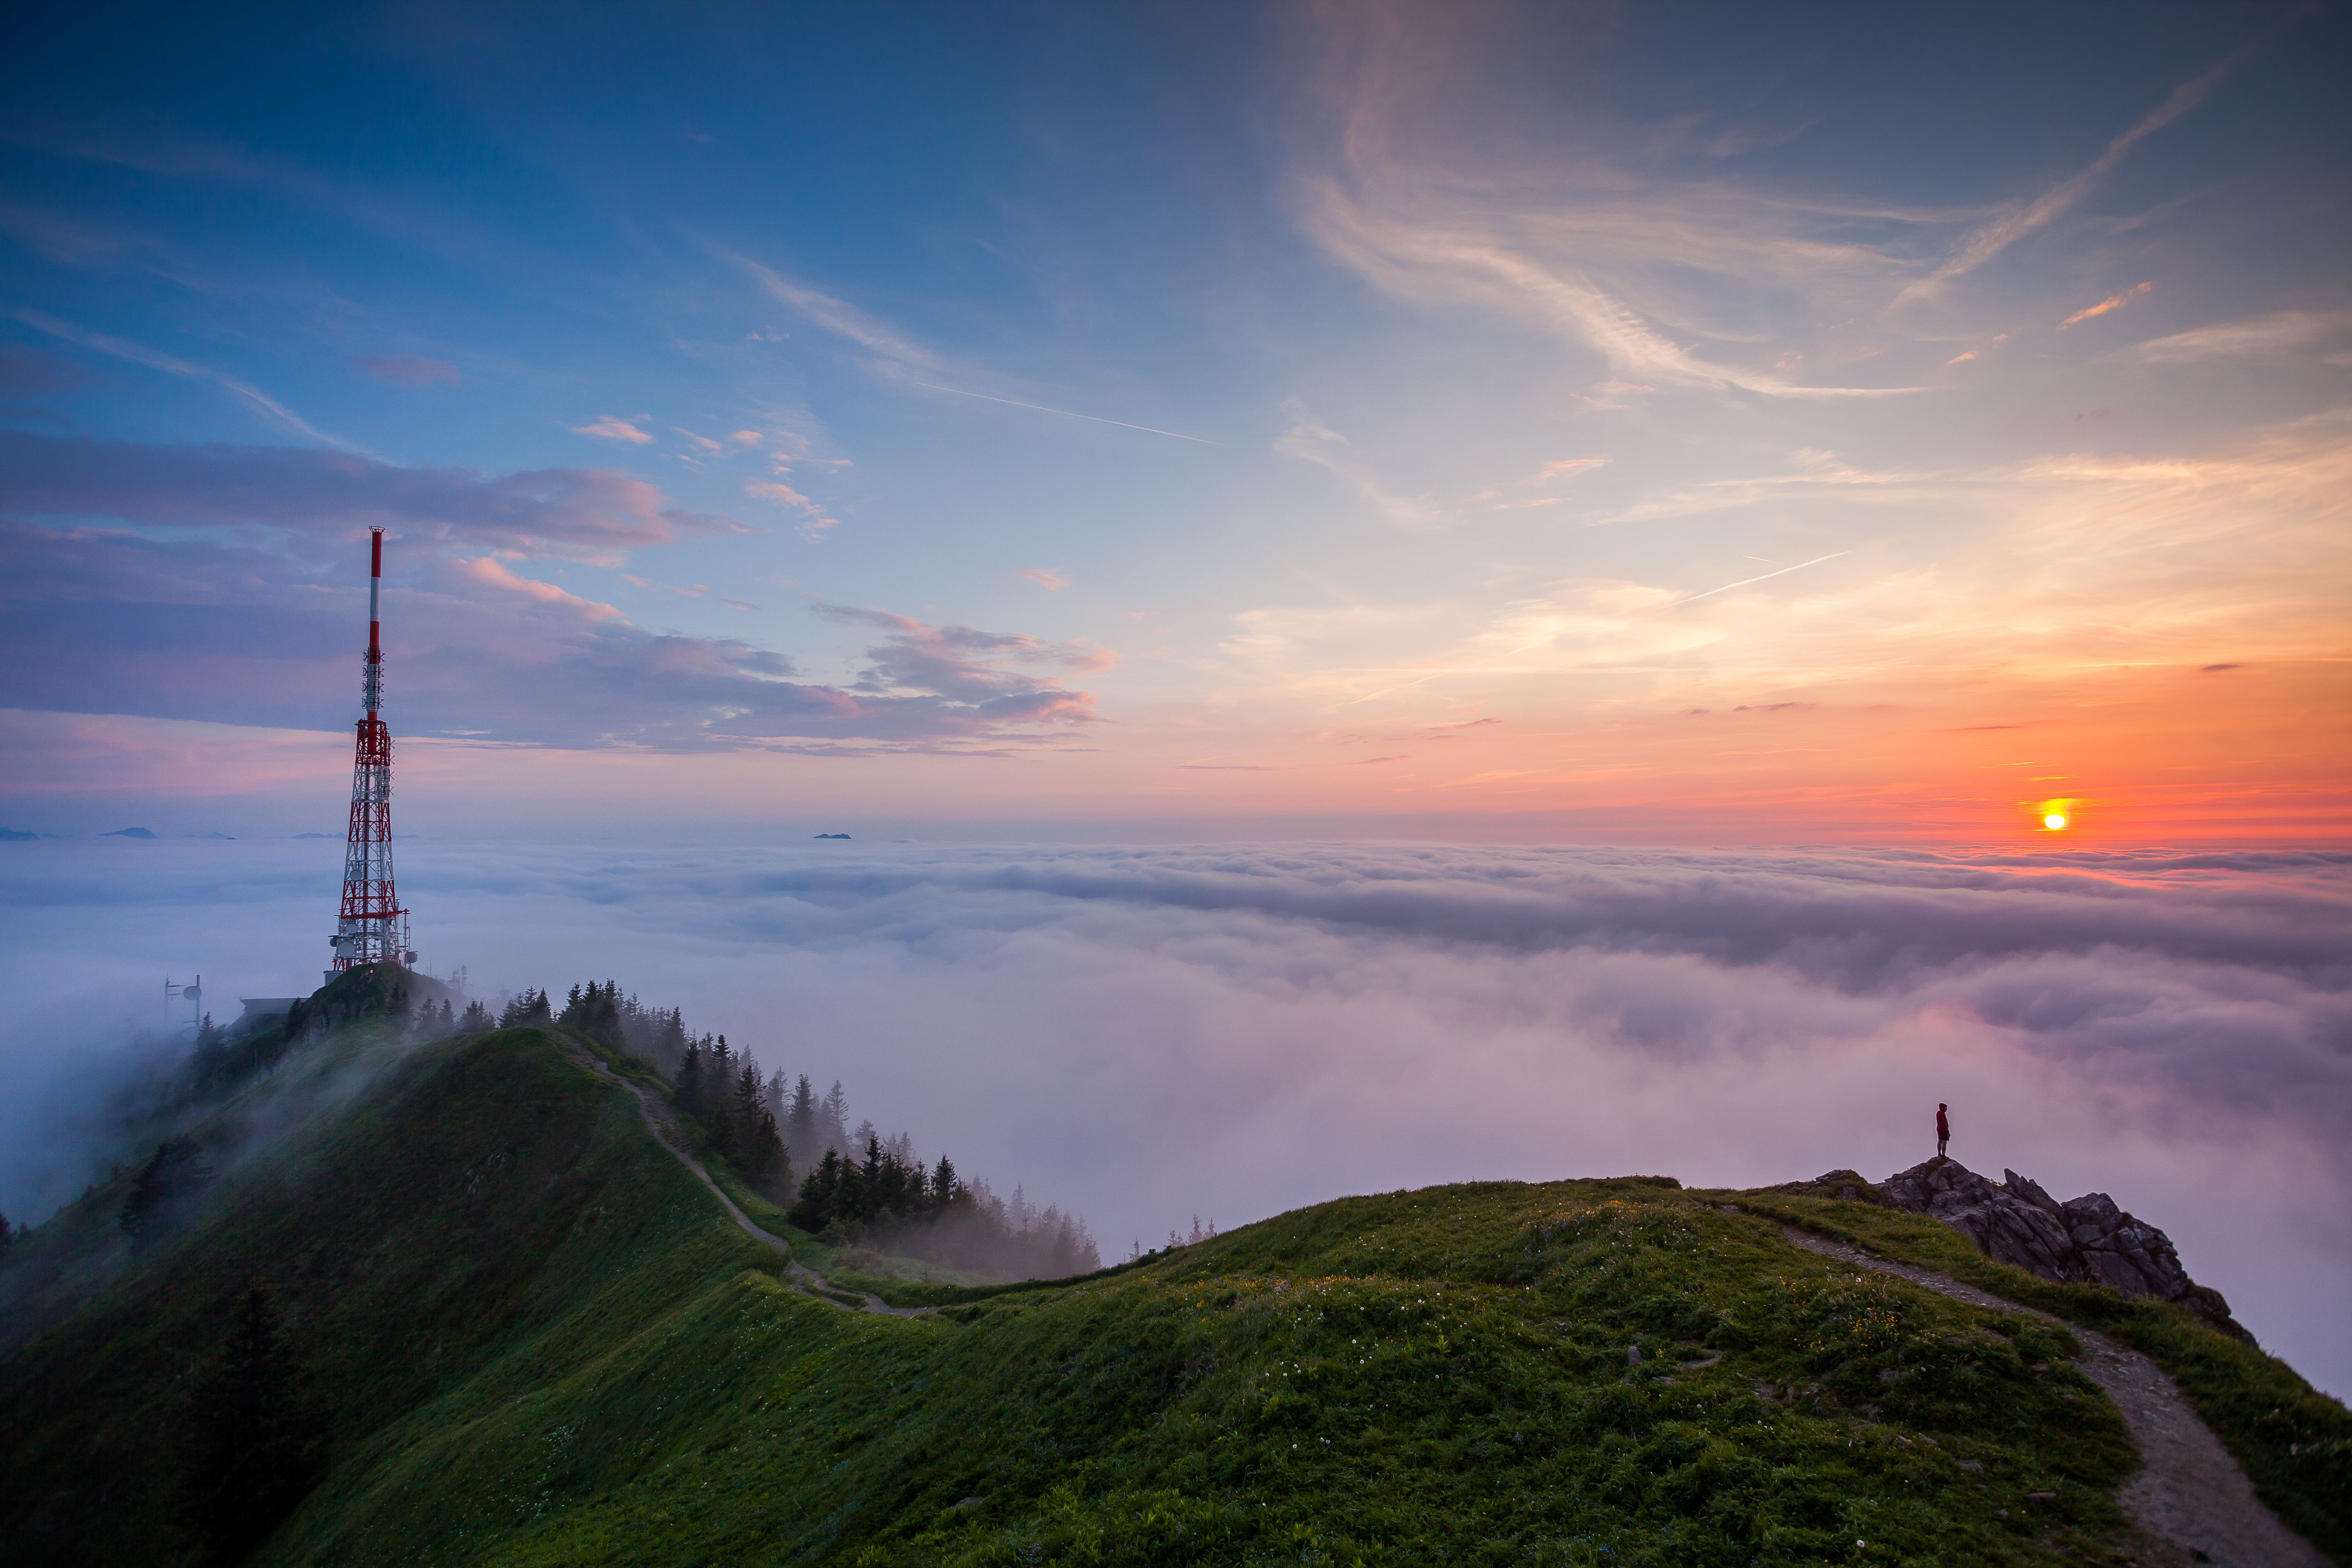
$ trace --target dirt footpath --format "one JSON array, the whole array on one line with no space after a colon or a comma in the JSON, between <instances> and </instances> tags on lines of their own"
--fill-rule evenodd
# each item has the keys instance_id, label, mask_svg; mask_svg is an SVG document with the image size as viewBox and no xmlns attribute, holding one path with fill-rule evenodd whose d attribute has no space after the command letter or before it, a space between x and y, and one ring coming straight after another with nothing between
<instances>
[{"instance_id":1,"label":"dirt footpath","mask_svg":"<svg viewBox=\"0 0 2352 1568\"><path fill-rule=\"evenodd\" d=\"M792 1258L790 1244L755 1224L726 1193L718 1187L700 1161L691 1152L690 1142L677 1124L671 1107L639 1085L621 1078L587 1050L574 1048L571 1052L574 1059L606 1079L628 1089L636 1100L643 1121L657 1143L675 1157L705 1185L741 1230L785 1257L787 1276L799 1287L839 1310L866 1311L885 1316L909 1317L929 1315L934 1308L894 1308L872 1293L862 1293L862 1307L841 1299L861 1295L833 1285L821 1275Z\"/></svg>"},{"instance_id":2,"label":"dirt footpath","mask_svg":"<svg viewBox=\"0 0 2352 1568\"><path fill-rule=\"evenodd\" d=\"M2259 1500L2248 1477L2164 1372L2146 1356L2079 1325L2063 1324L2086 1348L2075 1365L2105 1392L2122 1415L2144 1466L2116 1494L2125 1512L2150 1536L2174 1549L2178 1563L2211 1563L2220 1568L2333 1568L2326 1557L2290 1530ZM1795 1246L1853 1266L1897 1276L1938 1293L1976 1305L2061 1322L2048 1314L2014 1304L1933 1270L1877 1258L1847 1246L1785 1226L1782 1234Z\"/></svg>"}]
</instances>

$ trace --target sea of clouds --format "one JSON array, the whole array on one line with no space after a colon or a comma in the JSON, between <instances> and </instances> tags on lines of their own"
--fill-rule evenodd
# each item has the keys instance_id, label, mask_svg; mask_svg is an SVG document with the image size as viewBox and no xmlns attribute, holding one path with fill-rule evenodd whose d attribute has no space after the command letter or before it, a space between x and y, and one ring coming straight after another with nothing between
<instances>
[{"instance_id":1,"label":"sea of clouds","mask_svg":"<svg viewBox=\"0 0 2352 1568\"><path fill-rule=\"evenodd\" d=\"M1205 1218L1226 1227L1337 1194L1472 1178L1668 1173L1693 1184L1757 1185L1852 1165L1876 1178L1930 1155L1936 1102L1952 1104L1955 1156L1994 1176L2012 1166L2064 1197L2096 1189L2170 1232L2194 1276L2221 1289L2263 1342L2339 1394L2352 1381L2352 855L2265 852L2016 856L1335 845L1134 849L814 843L777 848L411 843L399 846L401 885L428 969L467 968L477 993L609 977L792 1072L847 1083L853 1110L1031 1198L1082 1209L1108 1257ZM318 984L340 872L340 843L82 840L0 845L0 981L14 1002L0 1045L0 1211L38 1219L89 1178L80 1120L127 1034L162 1022L161 981L203 972L215 1011Z\"/></svg>"}]
</instances>

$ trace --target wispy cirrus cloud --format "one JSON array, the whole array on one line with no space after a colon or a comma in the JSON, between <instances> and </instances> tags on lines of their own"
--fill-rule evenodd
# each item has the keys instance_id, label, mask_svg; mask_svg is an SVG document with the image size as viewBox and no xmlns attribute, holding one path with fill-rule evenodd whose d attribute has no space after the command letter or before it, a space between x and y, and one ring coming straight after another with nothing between
<instances>
[{"instance_id":1,"label":"wispy cirrus cloud","mask_svg":"<svg viewBox=\"0 0 2352 1568\"><path fill-rule=\"evenodd\" d=\"M1297 184L1302 226L1339 262L1395 299L1498 312L1597 354L1619 387L1736 390L1789 398L1880 397L1914 388L1817 385L1701 354L1693 341L1736 343L1753 335L1744 326L1719 325L1730 295L1766 291L1843 300L1900 275L1902 261L1888 251L1848 237L1856 207L1752 194L1713 176L1677 180L1652 169L1621 169L1590 154L1541 166L1499 167L1476 140L1435 128L1432 102L1452 105L1439 39L1453 31L1406 7L1327 10L1323 94L1335 127L1328 156L1302 169ZM1948 221L1949 215L1870 208L1868 220L1883 226ZM1617 394L1604 393L1597 406L1618 406ZM1705 279L1698 292L1677 279Z\"/></svg>"},{"instance_id":2,"label":"wispy cirrus cloud","mask_svg":"<svg viewBox=\"0 0 2352 1568\"><path fill-rule=\"evenodd\" d=\"M1457 497L1402 493L1390 487L1375 470L1372 456L1293 398L1284 405L1289 426L1272 444L1276 453L1319 467L1343 481L1381 518L1402 528L1417 530L1457 524L1472 513L1496 513L1561 505L1560 488L1568 481L1606 467L1611 459L1602 456L1554 459L1520 477Z\"/></svg>"},{"instance_id":3,"label":"wispy cirrus cloud","mask_svg":"<svg viewBox=\"0 0 2352 1568\"><path fill-rule=\"evenodd\" d=\"M1399 174L1393 182L1412 191L1384 189L1382 180L1324 181L1311 188L1307 227L1337 258L1389 292L1412 300L1480 305L1518 317L1598 353L1617 380L1691 388L1738 389L1776 396L1803 398L1879 397L1916 388L1816 385L1707 360L1675 339L1623 289L1604 284L1589 259L1580 265L1606 214L1580 214L1589 223L1497 218L1491 193L1465 193L1452 204L1428 181L1407 181ZM1728 276L1730 258L1749 247L1727 243L1713 253ZM1685 258L1657 255L1645 259L1662 265L1707 253L1685 242ZM1635 237L1649 225L1633 224L1617 237L1618 244ZM1823 246L1822 260L1859 249Z\"/></svg>"},{"instance_id":4,"label":"wispy cirrus cloud","mask_svg":"<svg viewBox=\"0 0 2352 1568\"><path fill-rule=\"evenodd\" d=\"M11 312L18 321L64 342L171 374L205 381L230 393L273 425L319 443L354 452L364 449L314 426L262 390L236 377L108 333L88 331L73 323L34 309L19 308Z\"/></svg>"},{"instance_id":5,"label":"wispy cirrus cloud","mask_svg":"<svg viewBox=\"0 0 2352 1568\"><path fill-rule=\"evenodd\" d=\"M1725 550L1708 572L1681 559L1654 571L1573 574L1503 600L1440 590L1345 605L1269 604L1239 613L1223 646L1234 688L1322 714L1376 701L1406 717L1459 700L1592 717L1634 702L1665 711L1727 694L1834 689L1859 702L1923 695L1909 672L1935 670L1941 700L1954 683L2039 689L2050 682L2253 658L2329 668L2342 639L2333 607L2352 587L2336 520L2352 477L2352 449L2342 415L2297 423L2187 458L2074 455L1986 467L1877 468L1815 450L1794 453L1783 471L1669 489L1592 522L1738 517L1723 531L1780 531L1840 546L1741 557ZM1937 519L1932 547L1909 544L1895 521Z\"/></svg>"},{"instance_id":6,"label":"wispy cirrus cloud","mask_svg":"<svg viewBox=\"0 0 2352 1568\"><path fill-rule=\"evenodd\" d=\"M2178 86L2163 101L2128 129L2116 136L2091 163L2030 202L2014 207L1969 234L1956 251L1927 276L1906 286L1894 300L1897 306L1935 295L1954 279L1979 267L2032 233L2049 225L2078 204L2102 177L2114 168L2136 143L2197 107L2254 51L2269 40L2272 30L2267 30L2199 75Z\"/></svg>"},{"instance_id":7,"label":"wispy cirrus cloud","mask_svg":"<svg viewBox=\"0 0 2352 1568\"><path fill-rule=\"evenodd\" d=\"M2352 328L2352 310L2288 310L2194 329L2142 342L2137 352L2141 358L2160 363L2182 363L2222 357L2271 357L2307 348Z\"/></svg>"},{"instance_id":8,"label":"wispy cirrus cloud","mask_svg":"<svg viewBox=\"0 0 2352 1568\"><path fill-rule=\"evenodd\" d=\"M1062 571L1045 568L1024 568L1014 570L1013 575L1033 583L1051 593L1056 593L1070 586L1071 579Z\"/></svg>"},{"instance_id":9,"label":"wispy cirrus cloud","mask_svg":"<svg viewBox=\"0 0 2352 1568\"><path fill-rule=\"evenodd\" d=\"M467 468L405 467L355 454L289 447L169 445L0 432L0 514L74 518L108 517L140 525L278 528L307 534L337 534L359 527L391 526L408 539L525 555L616 561L628 551L698 535L749 531L733 519L676 508L649 482L600 469L551 468L493 476Z\"/></svg>"},{"instance_id":10,"label":"wispy cirrus cloud","mask_svg":"<svg viewBox=\"0 0 2352 1568\"><path fill-rule=\"evenodd\" d=\"M956 364L842 300L796 281L750 258L723 249L720 254L749 271L763 292L822 329L872 353L876 370L904 384L957 396L1174 438L1201 445L1218 445L1207 438L1151 426L927 379L932 375L955 374L965 380L987 380L982 372Z\"/></svg>"},{"instance_id":11,"label":"wispy cirrus cloud","mask_svg":"<svg viewBox=\"0 0 2352 1568\"><path fill-rule=\"evenodd\" d=\"M1318 466L1338 477L1388 521L1405 527L1426 527L1453 521L1454 512L1432 497L1402 495L1387 488L1372 470L1370 463L1346 437L1329 427L1295 399L1286 405L1290 426L1273 443L1276 453Z\"/></svg>"},{"instance_id":12,"label":"wispy cirrus cloud","mask_svg":"<svg viewBox=\"0 0 2352 1568\"><path fill-rule=\"evenodd\" d=\"M936 370L941 363L939 356L842 300L799 282L751 258L730 251L720 251L722 256L749 273L763 293L822 329L863 348L885 361L902 367Z\"/></svg>"}]
</instances>

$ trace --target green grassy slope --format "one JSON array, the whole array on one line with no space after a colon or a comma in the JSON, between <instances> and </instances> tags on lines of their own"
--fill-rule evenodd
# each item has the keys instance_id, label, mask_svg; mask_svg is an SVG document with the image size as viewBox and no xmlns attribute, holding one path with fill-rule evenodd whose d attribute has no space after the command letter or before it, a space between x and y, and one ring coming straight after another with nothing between
<instances>
[{"instance_id":1,"label":"green grassy slope","mask_svg":"<svg viewBox=\"0 0 2352 1568\"><path fill-rule=\"evenodd\" d=\"M2016 1314L1983 1311L1790 1247L1774 1225L1642 1180L1453 1187L1324 1204L1087 1280L978 1292L917 1320L841 1312L795 1289L645 1131L625 1092L570 1062L550 1031L517 1030L422 1052L374 1095L222 1200L200 1228L125 1272L89 1310L0 1365L0 1403L23 1436L0 1460L0 1562L167 1561L158 1508L177 1383L249 1280L276 1283L337 1438L328 1478L256 1561L273 1563L2018 1563L2126 1560L2132 1542L2109 1495L2132 1459L2115 1412L2067 1363L2068 1333Z\"/></svg>"},{"instance_id":2,"label":"green grassy slope","mask_svg":"<svg viewBox=\"0 0 2352 1568\"><path fill-rule=\"evenodd\" d=\"M2144 1298L2129 1300L2106 1286L2054 1284L1985 1257L1960 1233L1934 1220L1869 1204L1769 1194L1720 1194L1752 1211L1822 1232L1886 1258L1933 1268L1995 1294L2105 1332L2148 1356L2170 1374L2203 1418L2245 1467L2262 1496L2285 1521L2338 1561L2352 1561L2352 1411L2315 1390L2283 1363L2212 1329L2184 1310Z\"/></svg>"},{"instance_id":3,"label":"green grassy slope","mask_svg":"<svg viewBox=\"0 0 2352 1568\"><path fill-rule=\"evenodd\" d=\"M391 1079L349 1111L278 1145L269 1160L226 1177L206 1218L131 1265L91 1306L0 1363L0 1402L12 1433L0 1469L0 1563L114 1563L172 1560L164 1515L172 1463L167 1434L192 1370L219 1342L233 1298L257 1281L279 1290L291 1337L337 1436L336 1467L370 1462L367 1436L460 1388L480 1398L508 1398L569 1368L628 1323L763 1261L677 1164L646 1137L633 1103L565 1058L543 1032L519 1030L400 1057ZM373 1026L362 1025L322 1053L363 1067Z\"/></svg>"}]
</instances>

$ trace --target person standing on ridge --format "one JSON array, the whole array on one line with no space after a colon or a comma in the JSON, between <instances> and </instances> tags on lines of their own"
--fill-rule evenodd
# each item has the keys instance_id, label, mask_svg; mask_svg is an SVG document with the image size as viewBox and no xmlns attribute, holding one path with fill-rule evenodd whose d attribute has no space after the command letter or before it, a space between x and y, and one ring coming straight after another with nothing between
<instances>
[{"instance_id":1,"label":"person standing on ridge","mask_svg":"<svg viewBox=\"0 0 2352 1568\"><path fill-rule=\"evenodd\" d=\"M1936 1119L1936 1126L1937 1143L1937 1158L1944 1158L1950 1133L1947 1104L1939 1102Z\"/></svg>"}]
</instances>

